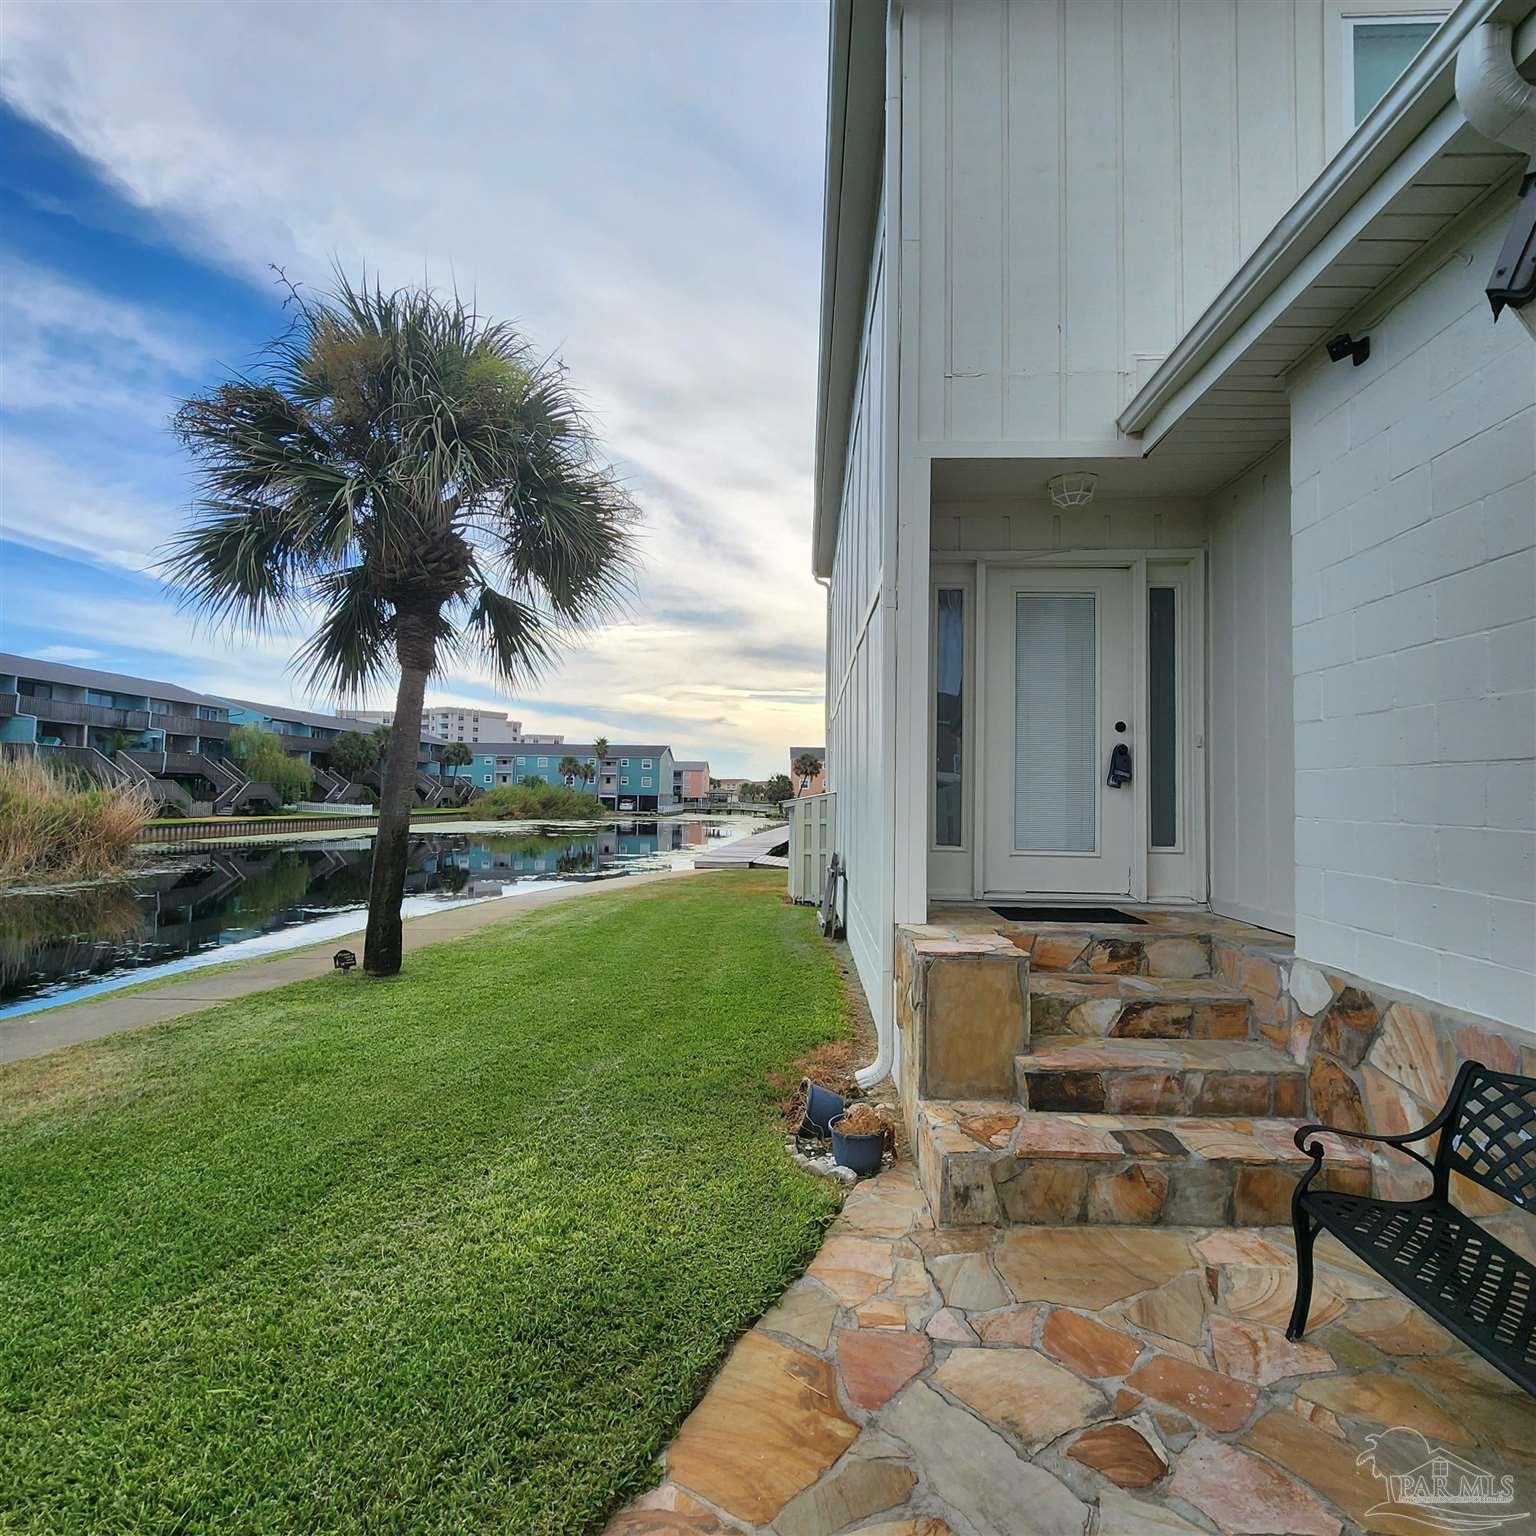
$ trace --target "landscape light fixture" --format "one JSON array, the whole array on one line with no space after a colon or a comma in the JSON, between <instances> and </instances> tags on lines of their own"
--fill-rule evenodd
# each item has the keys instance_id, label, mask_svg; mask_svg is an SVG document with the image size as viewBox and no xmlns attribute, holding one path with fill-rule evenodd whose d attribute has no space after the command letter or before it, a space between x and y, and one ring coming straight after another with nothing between
<instances>
[{"instance_id":1,"label":"landscape light fixture","mask_svg":"<svg viewBox=\"0 0 1536 1536\"><path fill-rule=\"evenodd\" d=\"M1325 344L1329 360L1336 363L1347 357L1351 358L1355 367L1361 366L1370 357L1371 345L1369 336L1354 338L1347 332L1336 336Z\"/></svg>"},{"instance_id":2,"label":"landscape light fixture","mask_svg":"<svg viewBox=\"0 0 1536 1536\"><path fill-rule=\"evenodd\" d=\"M1061 508L1071 508L1089 505L1094 498L1098 477L1094 472L1074 471L1055 476L1047 482L1047 489L1053 504Z\"/></svg>"}]
</instances>

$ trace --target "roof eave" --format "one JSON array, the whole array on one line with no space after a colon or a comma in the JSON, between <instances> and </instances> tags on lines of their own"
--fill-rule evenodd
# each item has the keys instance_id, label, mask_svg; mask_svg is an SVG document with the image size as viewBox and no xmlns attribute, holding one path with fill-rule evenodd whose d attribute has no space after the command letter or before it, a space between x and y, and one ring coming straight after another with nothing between
<instances>
[{"instance_id":1,"label":"roof eave","mask_svg":"<svg viewBox=\"0 0 1536 1536\"><path fill-rule=\"evenodd\" d=\"M827 124L815 460L813 490L812 567L818 577L830 576L835 551L848 426L879 193L879 158L883 132L886 7L882 0L833 0L830 16Z\"/></svg>"},{"instance_id":2,"label":"roof eave","mask_svg":"<svg viewBox=\"0 0 1536 1536\"><path fill-rule=\"evenodd\" d=\"M1453 100L1456 53L1465 37L1482 22L1493 19L1517 20L1530 13L1530 0L1463 0L1414 62L1365 119L1347 143L1269 233L1182 338L1117 419L1120 430L1131 436L1157 429L1147 447L1171 425L1169 407L1219 355L1254 312L1299 267L1366 192Z\"/></svg>"}]
</instances>

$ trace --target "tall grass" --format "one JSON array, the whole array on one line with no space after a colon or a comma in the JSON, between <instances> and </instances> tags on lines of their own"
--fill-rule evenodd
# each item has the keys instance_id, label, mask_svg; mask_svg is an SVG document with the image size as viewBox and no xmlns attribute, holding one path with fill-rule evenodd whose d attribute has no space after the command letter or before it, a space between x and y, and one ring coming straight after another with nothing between
<instances>
[{"instance_id":1,"label":"tall grass","mask_svg":"<svg viewBox=\"0 0 1536 1536\"><path fill-rule=\"evenodd\" d=\"M0 885L28 882L88 878L120 872L130 864L136 838L154 811L149 792L137 785L106 788L85 786L34 757L0 759Z\"/></svg>"},{"instance_id":2,"label":"tall grass","mask_svg":"<svg viewBox=\"0 0 1536 1536\"><path fill-rule=\"evenodd\" d=\"M523 783L496 787L471 804L468 813L478 818L547 820L600 820L611 814L598 801L596 796L557 785Z\"/></svg>"}]
</instances>

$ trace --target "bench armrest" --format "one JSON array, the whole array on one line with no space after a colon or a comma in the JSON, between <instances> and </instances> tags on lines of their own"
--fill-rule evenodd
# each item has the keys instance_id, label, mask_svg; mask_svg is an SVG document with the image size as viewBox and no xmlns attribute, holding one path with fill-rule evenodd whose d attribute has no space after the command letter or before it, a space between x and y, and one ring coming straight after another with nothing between
<instances>
[{"instance_id":1,"label":"bench armrest","mask_svg":"<svg viewBox=\"0 0 1536 1536\"><path fill-rule=\"evenodd\" d=\"M1409 1144L1428 1138L1443 1127L1449 1118L1457 1099L1454 1093L1432 1121L1417 1130L1393 1135L1371 1133L1319 1123L1309 1123L1298 1128L1293 1137L1296 1148L1313 1159L1313 1165L1302 1178L1297 1194L1302 1192L1322 1166L1326 1148L1318 1141L1308 1139L1323 1133L1353 1140L1371 1142L1394 1147L1419 1163L1434 1176L1434 1164Z\"/></svg>"}]
</instances>

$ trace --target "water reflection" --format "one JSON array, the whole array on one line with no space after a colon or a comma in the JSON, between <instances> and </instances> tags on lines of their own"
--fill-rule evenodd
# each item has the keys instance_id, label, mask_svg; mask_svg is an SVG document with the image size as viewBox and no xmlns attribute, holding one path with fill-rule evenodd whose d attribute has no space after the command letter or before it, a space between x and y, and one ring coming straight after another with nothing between
<instances>
[{"instance_id":1,"label":"water reflection","mask_svg":"<svg viewBox=\"0 0 1536 1536\"><path fill-rule=\"evenodd\" d=\"M158 857L156 869L126 881L66 892L0 897L0 1015L41 999L61 1002L82 985L137 972L136 980L204 952L365 910L372 852L369 838L263 844ZM411 839L406 890L416 906L496 895L526 882L609 878L629 871L684 863L687 852L736 833L722 822L666 820L609 825L587 832L547 830L418 836Z\"/></svg>"}]
</instances>

